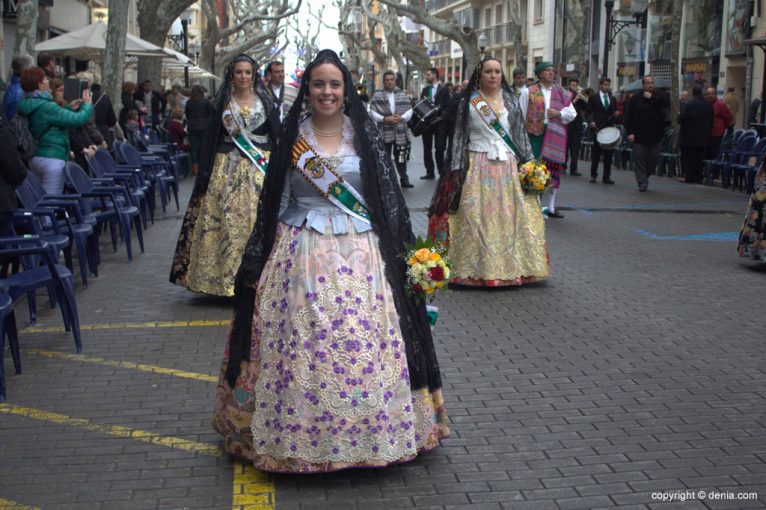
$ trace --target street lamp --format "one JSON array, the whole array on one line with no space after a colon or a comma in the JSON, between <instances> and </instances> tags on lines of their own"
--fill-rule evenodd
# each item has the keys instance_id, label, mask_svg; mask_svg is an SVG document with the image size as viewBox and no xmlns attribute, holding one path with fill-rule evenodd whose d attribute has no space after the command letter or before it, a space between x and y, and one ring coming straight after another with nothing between
<instances>
[{"instance_id":1,"label":"street lamp","mask_svg":"<svg viewBox=\"0 0 766 510\"><path fill-rule=\"evenodd\" d=\"M484 56L485 48L487 47L488 43L488 39L485 33L483 31L479 33L479 35L477 41L480 51L480 56L483 60Z\"/></svg>"},{"instance_id":2,"label":"street lamp","mask_svg":"<svg viewBox=\"0 0 766 510\"><path fill-rule=\"evenodd\" d=\"M188 26L189 20L191 16L191 12L189 9L185 9L180 16L181 20L183 40L182 52L185 56L189 57L188 44ZM184 78L185 88L189 89L189 82L188 63L184 67Z\"/></svg>"},{"instance_id":3,"label":"street lamp","mask_svg":"<svg viewBox=\"0 0 766 510\"><path fill-rule=\"evenodd\" d=\"M369 95L371 98L375 91L375 68L374 62L370 63L371 74L371 78Z\"/></svg>"},{"instance_id":4,"label":"street lamp","mask_svg":"<svg viewBox=\"0 0 766 510\"><path fill-rule=\"evenodd\" d=\"M630 10L635 20L623 20L613 19L612 12L615 2L612 0L605 0L604 5L606 13L606 32L604 42L603 76L608 76L608 68L610 48L615 44L617 35L625 28L632 25L645 27L646 19L645 15L648 7L648 0L631 0L631 5Z\"/></svg>"}]
</instances>

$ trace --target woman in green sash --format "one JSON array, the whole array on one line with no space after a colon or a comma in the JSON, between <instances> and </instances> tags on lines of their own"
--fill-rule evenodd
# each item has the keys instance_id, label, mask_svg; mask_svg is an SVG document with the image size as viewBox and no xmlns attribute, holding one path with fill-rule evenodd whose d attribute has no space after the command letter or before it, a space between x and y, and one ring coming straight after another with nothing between
<instances>
[{"instance_id":1,"label":"woman in green sash","mask_svg":"<svg viewBox=\"0 0 766 510\"><path fill-rule=\"evenodd\" d=\"M279 118L257 74L258 66L248 55L240 55L228 66L224 82L218 95L216 113L207 132L201 155L201 164L179 237L170 275L170 281L195 292L219 296L233 296L235 275L240 263L245 245L256 220L258 199L264 180L268 154L279 130Z\"/></svg>"},{"instance_id":2,"label":"woman in green sash","mask_svg":"<svg viewBox=\"0 0 766 510\"><path fill-rule=\"evenodd\" d=\"M500 61L489 56L481 62L466 88L465 96L459 107L453 149L448 172L441 177L429 210L429 237L448 243L448 255L452 263L452 284L493 287L518 285L546 278L550 272L545 236L545 227L538 196L523 189L518 174L518 166L534 158L518 100L511 90L503 74Z\"/></svg>"},{"instance_id":3,"label":"woman in green sash","mask_svg":"<svg viewBox=\"0 0 766 510\"><path fill-rule=\"evenodd\" d=\"M401 193L398 178L377 129L352 84L351 75L332 50L322 50L305 71L298 97L288 114L280 143L270 162L257 221L238 272L234 316L216 396L213 426L223 436L225 451L251 461L261 470L280 472L324 472L357 467L379 467L414 459L419 453L437 447L448 432L439 368L424 305L405 292L404 244L414 241L408 212Z\"/></svg>"}]
</instances>

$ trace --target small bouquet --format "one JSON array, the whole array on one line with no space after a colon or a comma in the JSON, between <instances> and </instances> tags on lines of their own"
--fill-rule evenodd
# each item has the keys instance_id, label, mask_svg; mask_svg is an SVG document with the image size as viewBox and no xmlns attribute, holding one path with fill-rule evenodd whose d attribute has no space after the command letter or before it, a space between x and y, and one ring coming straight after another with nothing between
<instances>
[{"instance_id":1,"label":"small bouquet","mask_svg":"<svg viewBox=\"0 0 766 510\"><path fill-rule=\"evenodd\" d=\"M550 172L545 164L536 160L530 160L519 167L519 175L522 187L526 192L543 193L549 187L552 182Z\"/></svg>"},{"instance_id":2,"label":"small bouquet","mask_svg":"<svg viewBox=\"0 0 766 510\"><path fill-rule=\"evenodd\" d=\"M418 299L428 298L429 302L433 298L434 293L445 287L450 277L450 263L445 257L445 248L439 243L435 243L429 240L418 237L413 245L405 244L405 260L408 266L406 289Z\"/></svg>"}]
</instances>

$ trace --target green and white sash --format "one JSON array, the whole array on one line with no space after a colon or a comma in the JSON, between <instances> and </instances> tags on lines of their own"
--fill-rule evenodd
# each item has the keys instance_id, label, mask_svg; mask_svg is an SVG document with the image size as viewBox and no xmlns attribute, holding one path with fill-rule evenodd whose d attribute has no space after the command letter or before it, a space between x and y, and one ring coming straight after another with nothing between
<instances>
[{"instance_id":1,"label":"green and white sash","mask_svg":"<svg viewBox=\"0 0 766 510\"><path fill-rule=\"evenodd\" d=\"M223 123L229 134L233 142L252 163L265 175L268 164L268 157L256 146L252 142L243 132L242 126L237 120L237 115L232 112L230 105L226 105L223 115Z\"/></svg>"},{"instance_id":2,"label":"green and white sash","mask_svg":"<svg viewBox=\"0 0 766 510\"><path fill-rule=\"evenodd\" d=\"M484 122L493 130L497 133L509 149L514 155L518 161L521 161L520 152L509 136L507 132L502 126L494 111L483 96L476 89L471 96L470 102Z\"/></svg>"},{"instance_id":3,"label":"green and white sash","mask_svg":"<svg viewBox=\"0 0 766 510\"><path fill-rule=\"evenodd\" d=\"M312 186L341 210L358 219L370 225L370 213L360 193L341 177L335 171L331 165L318 155L316 150L307 142L303 136L299 135L292 150L292 157L294 165Z\"/></svg>"}]
</instances>

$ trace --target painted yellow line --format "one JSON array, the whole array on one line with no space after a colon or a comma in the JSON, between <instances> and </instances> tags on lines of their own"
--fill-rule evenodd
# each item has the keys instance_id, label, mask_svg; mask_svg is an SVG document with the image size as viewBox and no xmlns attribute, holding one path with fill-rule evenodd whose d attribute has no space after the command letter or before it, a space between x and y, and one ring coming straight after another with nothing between
<instances>
[{"instance_id":1,"label":"painted yellow line","mask_svg":"<svg viewBox=\"0 0 766 510\"><path fill-rule=\"evenodd\" d=\"M162 322L113 323L93 324L85 324L80 326L81 331L112 329L141 329L164 328L195 327L207 327L228 326L231 320L209 320L207 321L184 321ZM61 327L27 326L20 333L58 333L65 332L65 328Z\"/></svg>"},{"instance_id":2,"label":"painted yellow line","mask_svg":"<svg viewBox=\"0 0 766 510\"><path fill-rule=\"evenodd\" d=\"M0 510L42 510L38 507L20 504L6 499L0 498Z\"/></svg>"},{"instance_id":3,"label":"painted yellow line","mask_svg":"<svg viewBox=\"0 0 766 510\"><path fill-rule=\"evenodd\" d=\"M258 471L250 464L243 464L240 462L236 462L234 468L234 475L232 499L232 510L271 510L275 508L276 492L274 484L269 475Z\"/></svg>"},{"instance_id":4,"label":"painted yellow line","mask_svg":"<svg viewBox=\"0 0 766 510\"><path fill-rule=\"evenodd\" d=\"M74 418L62 414L8 404L0 404L0 414L10 414L53 423L85 429L90 431L102 433L113 437L126 438L152 444L164 446L193 453L199 453L214 457L220 457L224 454L218 445L201 443L172 436L164 436L151 432L116 425L98 424L86 419Z\"/></svg>"},{"instance_id":5,"label":"painted yellow line","mask_svg":"<svg viewBox=\"0 0 766 510\"><path fill-rule=\"evenodd\" d=\"M54 359L60 359L98 364L102 365L129 369L172 376L209 382L217 382L217 377L211 375L174 369L151 365L113 360L97 357L53 351L42 350L38 349L28 349L24 352L32 354Z\"/></svg>"}]
</instances>

